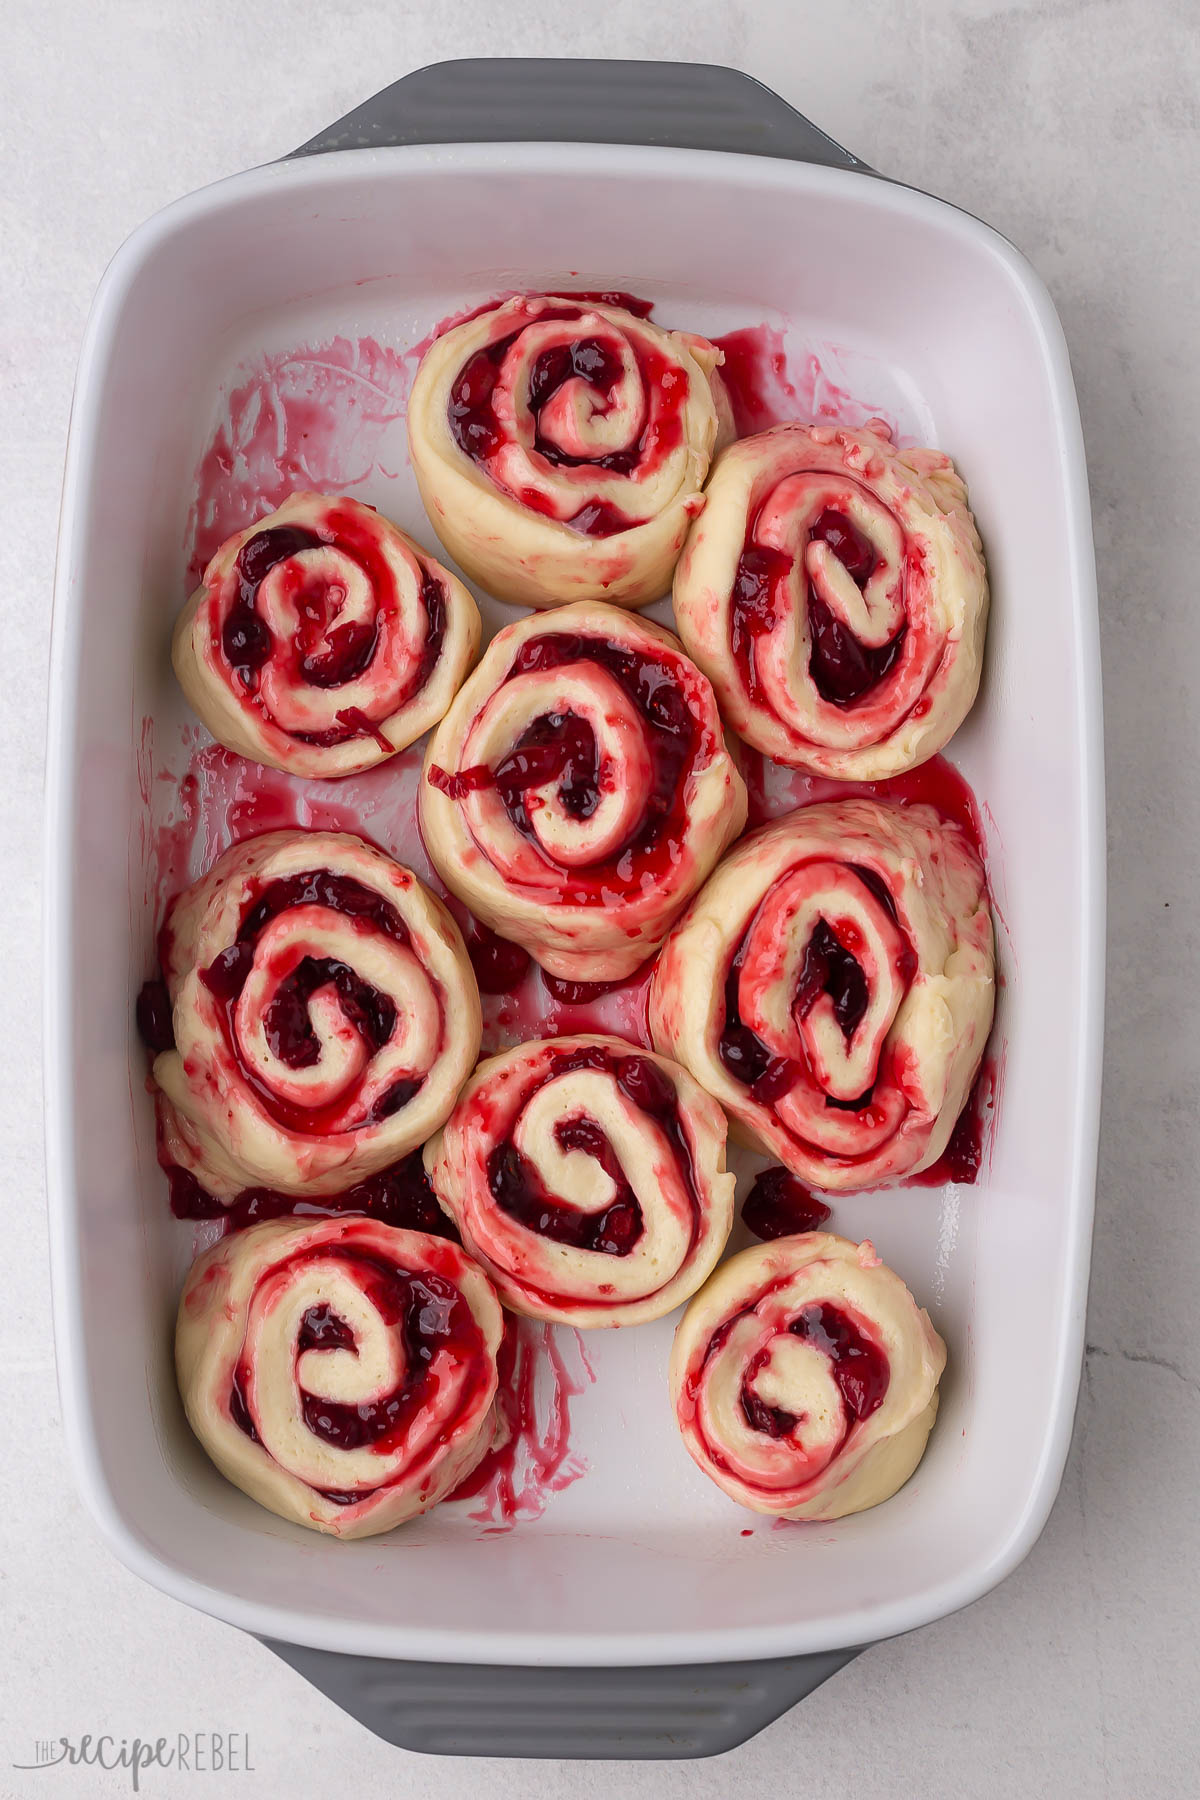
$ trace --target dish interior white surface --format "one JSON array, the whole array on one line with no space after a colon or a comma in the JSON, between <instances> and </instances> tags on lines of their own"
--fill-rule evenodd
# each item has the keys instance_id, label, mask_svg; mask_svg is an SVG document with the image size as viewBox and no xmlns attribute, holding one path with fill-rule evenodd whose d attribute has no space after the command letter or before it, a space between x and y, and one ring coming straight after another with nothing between
<instances>
[{"instance_id":1,"label":"dish interior white surface","mask_svg":"<svg viewBox=\"0 0 1200 1800\"><path fill-rule=\"evenodd\" d=\"M993 232L934 200L858 175L748 158L670 151L477 146L342 154L254 171L170 208L130 240L105 278L85 344L69 457L56 602L50 793L49 1145L60 1382L77 1468L89 1504L122 1558L164 1588L246 1628L330 1649L471 1661L646 1662L778 1655L864 1642L926 1621L983 1593L1029 1550L1054 1499L1070 1434L1086 1291L1098 1091L1103 843L1094 593L1082 445L1062 334L1037 277ZM870 1238L926 1306L950 1349L939 1420L917 1476L884 1508L831 1525L777 1527L737 1509L694 1469L673 1426L665 1382L671 1322L586 1338L598 1379L572 1402L571 1448L589 1467L534 1520L489 1533L456 1504L383 1539L340 1545L282 1524L225 1484L186 1431L169 1360L174 1301L193 1235L168 1214L131 999L152 966L154 841L138 779L186 761L183 732L194 727L168 666L170 625L185 596L186 532L197 462L240 371L265 355L345 337L408 351L444 316L510 287L621 288L653 299L659 322L710 333L767 321L786 326L793 367L810 347L855 398L892 416L907 439L944 447L963 470L988 554L994 600L983 694L948 753L976 790L986 824L1003 985L993 1045L1003 1078L989 1158L978 1186L847 1198L836 1203L833 1229ZM436 549L407 465L400 423L362 480L348 487ZM488 601L488 629L514 615Z\"/></svg>"}]
</instances>

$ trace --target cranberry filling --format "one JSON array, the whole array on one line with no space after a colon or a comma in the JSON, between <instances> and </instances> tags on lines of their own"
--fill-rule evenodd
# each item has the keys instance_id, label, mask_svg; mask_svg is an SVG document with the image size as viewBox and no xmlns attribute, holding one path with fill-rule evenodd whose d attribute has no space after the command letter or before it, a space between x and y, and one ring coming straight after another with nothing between
<instances>
[{"instance_id":1,"label":"cranberry filling","mask_svg":"<svg viewBox=\"0 0 1200 1800\"><path fill-rule=\"evenodd\" d=\"M547 350L536 358L529 373L528 404L535 423L533 450L552 466L585 467L630 476L648 456L660 456L676 446L682 439L681 411L686 400L686 385L659 354L638 344L635 355L646 392L659 398L657 416L647 422L636 446L591 457L571 455L543 436L540 426L540 412L566 380L584 379L597 397L596 411L607 411L622 373L621 359L596 338L582 338ZM505 356L524 330L524 326L469 357L452 384L448 407L448 425L459 449L478 465L487 465L504 445L507 435L494 410L494 391ZM583 507L565 524L584 535L603 538L641 523L607 502L596 501ZM536 490L525 490L517 496L522 503L544 513L552 513L552 504ZM567 321L582 317L577 308L564 306L542 316Z\"/></svg>"},{"instance_id":2,"label":"cranberry filling","mask_svg":"<svg viewBox=\"0 0 1200 1800\"><path fill-rule=\"evenodd\" d=\"M353 1331L346 1321L336 1314L328 1303L322 1303L305 1311L297 1341L297 1349L301 1352L312 1349L354 1348L355 1340Z\"/></svg>"},{"instance_id":3,"label":"cranberry filling","mask_svg":"<svg viewBox=\"0 0 1200 1800\"><path fill-rule=\"evenodd\" d=\"M809 670L819 694L827 702L846 708L878 686L894 664L904 640L905 626L882 647L863 646L848 627L837 618L809 582L808 599L809 628L812 641ZM791 558L782 552L755 544L752 524L739 565L732 592L731 646L752 699L762 699L755 664L754 640L772 629L776 619L774 589L792 569ZM814 523L809 538L823 540L861 590L877 566L875 548L844 513L827 507Z\"/></svg>"},{"instance_id":4,"label":"cranberry filling","mask_svg":"<svg viewBox=\"0 0 1200 1800\"><path fill-rule=\"evenodd\" d=\"M303 659L300 665L307 680L318 687L334 687L355 679L370 665L378 642L378 621L373 623L351 622L327 635L330 649L322 658ZM427 571L422 579L421 600L428 622L426 636L415 669L399 695L387 697L387 714L398 711L412 697L424 689L442 652L447 614L445 591L439 579ZM321 732L296 734L297 740L319 747L332 747L358 737L372 736L389 755L396 747L380 732L379 725L359 708L349 707L337 711L338 725Z\"/></svg>"},{"instance_id":5,"label":"cranberry filling","mask_svg":"<svg viewBox=\"0 0 1200 1800\"><path fill-rule=\"evenodd\" d=\"M236 941L201 972L201 980L223 1007L227 1040L246 1078L275 1120L295 1131L319 1132L326 1127L326 1113L288 1103L275 1094L240 1057L232 1014L253 965L255 942L272 918L291 907L315 904L371 924L399 943L410 943L409 931L395 908L379 894L351 877L316 869L270 882L244 914ZM320 1052L307 1015L307 1002L320 986L332 983L341 995L343 1006L375 1054L390 1039L397 1019L393 1002L361 979L347 965L328 959L305 958L278 987L263 1021L272 1052L293 1069L312 1066ZM399 1110L416 1093L424 1078L401 1074L375 1102L364 1123L375 1124ZM340 1100L331 1110L334 1117L344 1110Z\"/></svg>"},{"instance_id":6,"label":"cranberry filling","mask_svg":"<svg viewBox=\"0 0 1200 1800\"><path fill-rule=\"evenodd\" d=\"M843 1402L848 1429L877 1410L886 1395L891 1375L887 1354L838 1307L829 1303L807 1305L786 1329L827 1356ZM753 1380L770 1357L764 1350L747 1369L740 1395L743 1413L751 1428L776 1439L791 1435L803 1419L783 1409L768 1406L753 1391Z\"/></svg>"},{"instance_id":7,"label":"cranberry filling","mask_svg":"<svg viewBox=\"0 0 1200 1800\"><path fill-rule=\"evenodd\" d=\"M228 1206L202 1188L194 1176L177 1165L167 1166L172 1212L178 1219L226 1219L234 1230L267 1220L287 1216L334 1216L345 1213L360 1214L399 1228L415 1230L459 1242L457 1229L438 1204L418 1150L393 1165L338 1194L326 1196L297 1196L263 1188L244 1188Z\"/></svg>"},{"instance_id":8,"label":"cranberry filling","mask_svg":"<svg viewBox=\"0 0 1200 1800\"><path fill-rule=\"evenodd\" d=\"M838 1023L848 1043L864 1016L871 997L865 973L855 957L839 941L824 918L819 919L809 941L791 1009L800 1020L806 1017L822 992L830 996ZM738 990L746 946L745 936L734 953L725 985L725 1020L718 1043L718 1055L728 1073L751 1090L752 1099L770 1105L789 1091L801 1074L796 1062L773 1056L769 1048L741 1019ZM876 872L852 864L852 871L896 919L894 900ZM826 1096L826 1107L859 1113L871 1103L873 1087L849 1102ZM910 983L917 967L915 955L906 943L900 973L906 984Z\"/></svg>"},{"instance_id":9,"label":"cranberry filling","mask_svg":"<svg viewBox=\"0 0 1200 1800\"><path fill-rule=\"evenodd\" d=\"M173 1010L166 982L159 977L144 983L137 997L135 1012L136 1025L143 1043L155 1055L174 1048Z\"/></svg>"},{"instance_id":10,"label":"cranberry filling","mask_svg":"<svg viewBox=\"0 0 1200 1800\"><path fill-rule=\"evenodd\" d=\"M333 960L306 957L278 987L265 1016L265 1033L272 1055L293 1069L313 1066L319 1059L320 1047L309 1017L309 1001L320 988L332 984L340 997L342 1008L375 1055L390 1038L396 1023L396 1010L392 1000L361 979L348 965Z\"/></svg>"},{"instance_id":11,"label":"cranberry filling","mask_svg":"<svg viewBox=\"0 0 1200 1800\"><path fill-rule=\"evenodd\" d=\"M357 1404L336 1402L303 1392L302 1408L307 1428L316 1436L342 1450L370 1447L385 1455L400 1444L412 1418L429 1397L429 1368L439 1352L445 1351L460 1364L478 1364L481 1358L481 1335L473 1314L455 1284L433 1272L415 1273L399 1269L366 1252L355 1251L343 1257L357 1273L364 1292L385 1325L401 1331L405 1354L405 1373L399 1388L381 1399ZM353 1348L351 1329L325 1304L307 1310L297 1340L297 1353L309 1349ZM230 1413L238 1427L259 1441L245 1397L245 1376L239 1367L231 1385ZM289 1267L320 1259L327 1253L319 1250L297 1256ZM364 1495L330 1495L347 1504Z\"/></svg>"},{"instance_id":12,"label":"cranberry filling","mask_svg":"<svg viewBox=\"0 0 1200 1800\"><path fill-rule=\"evenodd\" d=\"M770 1240L820 1229L831 1217L831 1208L819 1200L790 1172L779 1166L762 1172L755 1181L742 1209L743 1224L759 1239Z\"/></svg>"},{"instance_id":13,"label":"cranberry filling","mask_svg":"<svg viewBox=\"0 0 1200 1800\"><path fill-rule=\"evenodd\" d=\"M472 916L466 936L466 947L481 993L496 995L512 993L524 980L531 966L531 957L521 946L499 936ZM441 775L443 771L435 770L431 775Z\"/></svg>"},{"instance_id":14,"label":"cranberry filling","mask_svg":"<svg viewBox=\"0 0 1200 1800\"><path fill-rule=\"evenodd\" d=\"M822 993L832 998L834 1014L845 1039L848 1043L866 1011L869 1001L869 989L864 971L854 956L844 948L825 919L820 918L808 943L793 1005L794 1012L801 1019L806 1017Z\"/></svg>"},{"instance_id":15,"label":"cranberry filling","mask_svg":"<svg viewBox=\"0 0 1200 1800\"><path fill-rule=\"evenodd\" d=\"M633 985L643 979L644 966L631 975L610 981L587 982L556 977L542 969L541 978L548 995L556 1003L573 1007L586 1005L622 988Z\"/></svg>"},{"instance_id":16,"label":"cranberry filling","mask_svg":"<svg viewBox=\"0 0 1200 1800\"><path fill-rule=\"evenodd\" d=\"M408 929L394 907L374 890L352 878L319 869L275 880L262 891L255 905L244 914L238 934L238 944L252 944L273 917L292 906L319 905L351 917L367 920L393 939L406 945L410 942Z\"/></svg>"},{"instance_id":17,"label":"cranberry filling","mask_svg":"<svg viewBox=\"0 0 1200 1800\"><path fill-rule=\"evenodd\" d=\"M298 526L276 526L257 533L244 544L236 559L235 570L238 580L237 596L225 620L222 631L222 650L235 676L248 691L255 688L259 671L271 655L272 639L270 629L257 612L255 603L260 583L275 565L307 549L318 547L323 541L316 533Z\"/></svg>"},{"instance_id":18,"label":"cranberry filling","mask_svg":"<svg viewBox=\"0 0 1200 1800\"><path fill-rule=\"evenodd\" d=\"M307 683L326 690L356 680L369 666L377 650L380 615L395 610L395 578L376 541L352 514L341 512L330 515L327 523L334 543L363 566L376 597L377 613L372 621L350 621L326 630L330 598L322 586L296 596L301 619L296 645L299 670ZM241 548L235 566L239 588L222 629L222 648L235 676L249 693L257 687L259 672L272 653L272 633L255 608L261 580L279 563L327 541L315 532L299 526L276 526L257 533ZM446 597L441 581L429 571L423 573L421 595L428 626L421 654L410 678L398 695L388 697L388 712L396 711L425 686L441 653L445 633ZM353 706L337 713L337 725L323 732L295 734L298 741L326 748L366 735L375 736L389 753L394 747L378 733L378 723Z\"/></svg>"},{"instance_id":19,"label":"cranberry filling","mask_svg":"<svg viewBox=\"0 0 1200 1800\"><path fill-rule=\"evenodd\" d=\"M564 1204L551 1194L533 1166L509 1139L495 1147L488 1160L488 1187L500 1209L536 1233L573 1247L621 1257L631 1252L644 1231L643 1213L603 1128L587 1117L559 1121L555 1128L555 1140L563 1150L582 1150L596 1159L614 1183L617 1195L602 1214L584 1213ZM594 1046L552 1057L540 1085L579 1068L615 1072L617 1083L632 1102L657 1121L678 1156L693 1204L693 1217L699 1225L700 1205L691 1152L682 1124L674 1084L651 1059L635 1055L620 1058L604 1047Z\"/></svg>"},{"instance_id":20,"label":"cranberry filling","mask_svg":"<svg viewBox=\"0 0 1200 1800\"><path fill-rule=\"evenodd\" d=\"M582 661L599 665L613 676L646 721L652 767L652 785L642 824L619 850L609 871L591 871L591 880L603 879L609 887L640 890L647 869L644 859L675 861L686 824L686 775L702 743L702 735L674 662L647 656L607 640L549 633L526 641L517 652L507 678ZM559 780L564 807L576 818L587 819L600 801L600 773L594 735L586 723L569 714L547 714L532 723L516 746L494 770L480 764L452 774L435 766L429 770L430 783L456 801L473 792L495 788L513 824L527 837L534 837L525 804L525 791L548 780ZM592 893L568 888L563 898L573 903L587 903Z\"/></svg>"}]
</instances>

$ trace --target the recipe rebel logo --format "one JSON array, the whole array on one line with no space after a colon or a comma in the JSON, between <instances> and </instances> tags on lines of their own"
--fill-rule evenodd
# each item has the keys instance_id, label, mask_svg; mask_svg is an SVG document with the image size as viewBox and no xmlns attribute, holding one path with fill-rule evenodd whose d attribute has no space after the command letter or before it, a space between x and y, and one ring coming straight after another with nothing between
<instances>
[{"instance_id":1,"label":"the recipe rebel logo","mask_svg":"<svg viewBox=\"0 0 1200 1800\"><path fill-rule=\"evenodd\" d=\"M60 1736L36 1740L32 1761L13 1761L12 1769L33 1772L65 1767L128 1771L132 1793L140 1793L143 1773L153 1769L170 1769L190 1773L255 1773L248 1734L204 1731L148 1740L90 1733L74 1738Z\"/></svg>"}]
</instances>

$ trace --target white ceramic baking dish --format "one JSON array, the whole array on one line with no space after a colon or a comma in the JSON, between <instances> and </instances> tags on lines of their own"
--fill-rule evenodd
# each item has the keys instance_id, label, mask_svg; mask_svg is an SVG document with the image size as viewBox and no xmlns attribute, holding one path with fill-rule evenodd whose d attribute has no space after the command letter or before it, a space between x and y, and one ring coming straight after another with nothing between
<instances>
[{"instance_id":1,"label":"white ceramic baking dish","mask_svg":"<svg viewBox=\"0 0 1200 1800\"><path fill-rule=\"evenodd\" d=\"M1081 1356L1091 1225L1101 1037L1104 843L1097 626L1085 462L1067 352L1050 299L1027 263L996 232L938 200L874 177L761 88L729 72L680 65L447 64L401 83L305 150L325 151L250 171L173 205L135 233L105 274L86 333L70 434L55 601L49 788L47 1115L56 1331L66 1433L86 1503L120 1558L163 1590L263 1637L385 1736L420 1748L618 1755L701 1753L737 1742L870 1641L925 1623L985 1593L1026 1555L1046 1521L1067 1453ZM671 1423L664 1380L670 1324L589 1339L599 1380L577 1404L574 1442L591 1469L535 1521L489 1537L449 1507L385 1539L343 1545L284 1525L221 1481L187 1433L172 1377L170 1345L182 1230L168 1215L129 1002L150 965L154 930L134 739L145 715L163 741L177 740L186 716L166 659L171 619L184 594L184 528L197 452L240 358L296 339L359 333L408 349L442 316L503 287L627 288L655 300L659 319L708 331L785 317L795 338L829 343L916 436L950 450L966 475L989 556L995 598L983 695L949 751L982 801L1000 927L1003 1093L989 1166L975 1189L914 1189L841 1203L838 1228L872 1238L930 1309L951 1350L940 1418L919 1473L888 1505L830 1526L757 1530L691 1467ZM428 538L409 470L354 490Z\"/></svg>"}]
</instances>

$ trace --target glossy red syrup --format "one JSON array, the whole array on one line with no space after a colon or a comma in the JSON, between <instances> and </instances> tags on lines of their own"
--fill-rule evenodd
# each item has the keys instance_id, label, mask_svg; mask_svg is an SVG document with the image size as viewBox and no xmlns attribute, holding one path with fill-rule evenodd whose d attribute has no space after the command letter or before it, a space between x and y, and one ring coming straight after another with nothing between
<instances>
[{"instance_id":1,"label":"glossy red syrup","mask_svg":"<svg viewBox=\"0 0 1200 1800\"><path fill-rule=\"evenodd\" d=\"M464 936L468 953L482 995L512 995L528 977L533 966L531 957L522 947L503 938L468 913Z\"/></svg>"},{"instance_id":2,"label":"glossy red syrup","mask_svg":"<svg viewBox=\"0 0 1200 1800\"><path fill-rule=\"evenodd\" d=\"M645 1229L641 1208L613 1149L601 1127L590 1118L560 1120L555 1129L556 1141L563 1150L582 1150L597 1160L615 1185L615 1198L602 1214L584 1212L562 1203L548 1190L537 1171L509 1138L495 1147L488 1160L488 1187L500 1209L537 1234L577 1248L620 1257L630 1254ZM619 1087L635 1105L656 1121L670 1142L684 1173L698 1222L700 1206L690 1148L683 1126L674 1085L653 1060L635 1055L621 1057L603 1046L591 1046L552 1057L538 1085L583 1068L613 1073Z\"/></svg>"},{"instance_id":3,"label":"glossy red syrup","mask_svg":"<svg viewBox=\"0 0 1200 1800\"><path fill-rule=\"evenodd\" d=\"M789 420L810 420L791 377L782 333L765 325L737 329L713 340L725 357L720 372L730 400L738 437L747 437Z\"/></svg>"},{"instance_id":4,"label":"glossy red syrup","mask_svg":"<svg viewBox=\"0 0 1200 1800\"><path fill-rule=\"evenodd\" d=\"M583 379L595 395L595 409L603 414L612 406L614 390L621 376L621 362L609 346L592 336L544 351L535 361L529 375L528 401L535 424L534 450L552 466L587 467L627 477L641 466L659 461L682 440L682 411L687 399L687 384L664 358L648 346L635 345L634 350L645 392L657 401L648 410L647 422L636 445L594 457L581 457L564 452L542 434L539 422L542 410L565 381ZM507 441L507 430L496 417L492 396L506 355L525 329L524 325L469 357L452 385L448 407L449 428L460 450L480 467L486 467ZM584 535L604 538L643 522L606 502L595 500L564 523ZM517 496L525 504L550 514L552 505L534 489ZM577 307L566 305L538 316L568 321L582 317Z\"/></svg>"},{"instance_id":5,"label":"glossy red syrup","mask_svg":"<svg viewBox=\"0 0 1200 1800\"><path fill-rule=\"evenodd\" d=\"M808 585L808 613L812 644L808 669L823 700L847 708L877 687L892 667L900 651L905 633L903 628L882 647L863 646L844 623L834 615L810 581ZM787 607L787 597L777 592L792 573L792 559L786 553L756 544L752 522L732 589L731 646L750 697L762 701L754 650L757 638L770 631ZM877 566L874 547L843 513L827 507L814 523L809 539L824 540L861 591Z\"/></svg>"},{"instance_id":6,"label":"glossy red syrup","mask_svg":"<svg viewBox=\"0 0 1200 1800\"><path fill-rule=\"evenodd\" d=\"M171 1163L162 1164L169 1179L172 1214L181 1219L226 1221L233 1230L281 1217L326 1217L349 1213L360 1214L395 1227L417 1231L459 1242L457 1228L439 1206L426 1175L420 1151L415 1151L401 1161L337 1194L325 1196L288 1195L266 1188L245 1188L228 1205L206 1191L191 1173Z\"/></svg>"},{"instance_id":7,"label":"glossy red syrup","mask_svg":"<svg viewBox=\"0 0 1200 1800\"><path fill-rule=\"evenodd\" d=\"M651 658L610 641L551 632L522 644L505 679L583 661L605 668L632 699L646 723L652 766L652 787L642 824L611 864L589 872L589 886L576 887L564 872L564 899L573 904L595 903L598 889L637 890L677 861L686 823L686 779L689 768L705 744L705 734L695 719L679 660L665 654ZM598 805L603 777L591 728L571 714L549 714L533 721L512 751L494 770L481 764L452 774L435 766L428 773L432 784L456 800L489 787L497 790L513 824L527 837L534 837L525 804L526 790L548 780L561 781L564 805L576 818L587 819Z\"/></svg>"},{"instance_id":8,"label":"glossy red syrup","mask_svg":"<svg viewBox=\"0 0 1200 1800\"><path fill-rule=\"evenodd\" d=\"M479 1501L469 1517L486 1527L485 1534L507 1531L517 1523L541 1517L552 1495L564 1490L587 1471L587 1463L571 1450L571 1402L596 1378L579 1333L510 1316L498 1354L497 1443L450 1498Z\"/></svg>"},{"instance_id":9,"label":"glossy red syrup","mask_svg":"<svg viewBox=\"0 0 1200 1800\"><path fill-rule=\"evenodd\" d=\"M882 1404L891 1378L887 1354L839 1308L829 1302L808 1306L788 1325L787 1330L828 1357L843 1402L848 1427L869 1417ZM751 1428L775 1439L789 1437L804 1420L799 1416L767 1404L753 1390L753 1380L770 1356L765 1350L746 1370L741 1393L742 1412Z\"/></svg>"},{"instance_id":10,"label":"glossy red syrup","mask_svg":"<svg viewBox=\"0 0 1200 1800\"><path fill-rule=\"evenodd\" d=\"M941 818L962 828L983 864L983 830L975 794L957 769L942 756L937 756L905 774L876 782L837 781L786 767L742 745L740 755L750 799L750 827L781 817L799 807L835 800L866 797L902 806L918 805L931 807Z\"/></svg>"},{"instance_id":11,"label":"glossy red syrup","mask_svg":"<svg viewBox=\"0 0 1200 1800\"><path fill-rule=\"evenodd\" d=\"M819 1199L796 1177L780 1166L763 1171L756 1179L742 1208L742 1219L747 1229L763 1241L822 1229L832 1216L830 1207Z\"/></svg>"}]
</instances>

